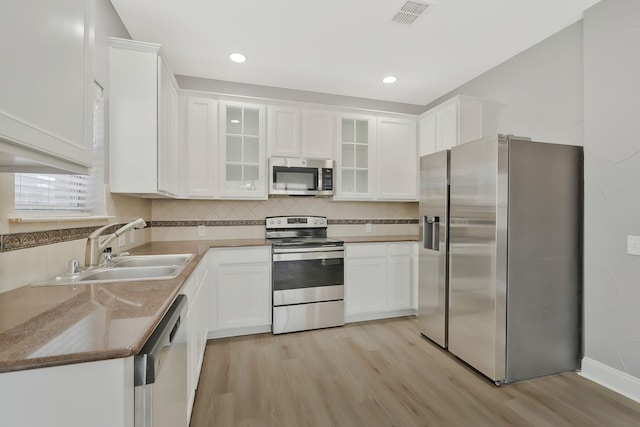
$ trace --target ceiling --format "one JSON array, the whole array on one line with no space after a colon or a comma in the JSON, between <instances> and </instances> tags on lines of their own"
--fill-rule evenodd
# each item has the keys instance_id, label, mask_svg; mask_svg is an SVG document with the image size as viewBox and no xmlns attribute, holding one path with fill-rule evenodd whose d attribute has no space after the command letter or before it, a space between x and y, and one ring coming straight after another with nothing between
<instances>
[{"instance_id":1,"label":"ceiling","mask_svg":"<svg viewBox=\"0 0 640 427\"><path fill-rule=\"evenodd\" d=\"M600 0L414 0L430 5L411 25L395 23L391 20L407 1L399 0L110 0L133 39L161 44L174 73L181 75L421 105L425 105L502 62L582 18L582 12ZM231 62L228 57L233 52L242 52L248 60L241 64ZM382 83L382 78L389 75L397 76L397 82L389 85Z\"/></svg>"}]
</instances>

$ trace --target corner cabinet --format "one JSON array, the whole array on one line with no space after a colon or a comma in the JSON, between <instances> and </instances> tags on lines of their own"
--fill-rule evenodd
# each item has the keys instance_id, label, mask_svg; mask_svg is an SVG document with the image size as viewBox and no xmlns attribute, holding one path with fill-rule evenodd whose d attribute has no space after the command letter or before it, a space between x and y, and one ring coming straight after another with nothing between
<instances>
[{"instance_id":1,"label":"corner cabinet","mask_svg":"<svg viewBox=\"0 0 640 427\"><path fill-rule=\"evenodd\" d=\"M219 105L219 158L220 176L219 197L223 199L267 199L266 175L265 120L265 105L221 101Z\"/></svg>"},{"instance_id":2,"label":"corner cabinet","mask_svg":"<svg viewBox=\"0 0 640 427\"><path fill-rule=\"evenodd\" d=\"M0 18L0 54L2 58L2 76L0 80L0 172L42 172L87 173L92 162L93 118L93 50L94 30L93 26L94 2L90 0L51 0L37 3L17 1L3 2Z\"/></svg>"},{"instance_id":3,"label":"corner cabinet","mask_svg":"<svg viewBox=\"0 0 640 427\"><path fill-rule=\"evenodd\" d=\"M483 134L482 123L482 99L478 98L458 95L422 114L419 120L419 143L418 152L420 156L451 148L454 146L482 138Z\"/></svg>"},{"instance_id":4,"label":"corner cabinet","mask_svg":"<svg viewBox=\"0 0 640 427\"><path fill-rule=\"evenodd\" d=\"M178 191L179 119L178 88L176 81L161 53L161 45L114 38L109 38L110 64L109 139L109 164L111 192L151 197L177 197Z\"/></svg>"},{"instance_id":5,"label":"corner cabinet","mask_svg":"<svg viewBox=\"0 0 640 427\"><path fill-rule=\"evenodd\" d=\"M339 200L372 200L374 196L374 182L373 178L375 167L376 139L376 118L372 116L339 114L337 122L339 140L337 145L336 174L337 182L334 199Z\"/></svg>"}]
</instances>

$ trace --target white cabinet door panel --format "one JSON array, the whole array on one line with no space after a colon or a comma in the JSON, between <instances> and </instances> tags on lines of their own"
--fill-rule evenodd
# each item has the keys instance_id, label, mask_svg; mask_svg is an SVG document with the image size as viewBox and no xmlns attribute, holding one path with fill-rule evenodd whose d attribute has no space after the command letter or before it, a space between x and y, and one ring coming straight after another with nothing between
<instances>
[{"instance_id":1,"label":"white cabinet door panel","mask_svg":"<svg viewBox=\"0 0 640 427\"><path fill-rule=\"evenodd\" d=\"M416 154L416 122L411 120L388 118L378 118L377 127L378 134L377 143L377 181L376 198L380 200L417 200L417 170L418 160Z\"/></svg>"},{"instance_id":2,"label":"white cabinet door panel","mask_svg":"<svg viewBox=\"0 0 640 427\"><path fill-rule=\"evenodd\" d=\"M217 101L207 98L187 97L187 106L186 147L186 163L185 167L186 177L186 196L196 198L212 198L217 195L216 176L218 171L216 135L217 128L216 124L217 118Z\"/></svg>"},{"instance_id":3,"label":"white cabinet door panel","mask_svg":"<svg viewBox=\"0 0 640 427\"><path fill-rule=\"evenodd\" d=\"M292 108L270 106L267 111L268 121L269 119L268 134L269 156L294 157L301 157L300 146L300 109Z\"/></svg>"},{"instance_id":4,"label":"white cabinet door panel","mask_svg":"<svg viewBox=\"0 0 640 427\"><path fill-rule=\"evenodd\" d=\"M218 328L236 328L265 325L270 323L270 287L268 282L269 272L269 266L223 266L219 266L218 276Z\"/></svg>"},{"instance_id":5,"label":"white cabinet door panel","mask_svg":"<svg viewBox=\"0 0 640 427\"><path fill-rule=\"evenodd\" d=\"M333 159L333 142L335 138L334 127L335 118L333 112L317 110L303 110L302 115L302 147L303 157L317 159Z\"/></svg>"}]
</instances>

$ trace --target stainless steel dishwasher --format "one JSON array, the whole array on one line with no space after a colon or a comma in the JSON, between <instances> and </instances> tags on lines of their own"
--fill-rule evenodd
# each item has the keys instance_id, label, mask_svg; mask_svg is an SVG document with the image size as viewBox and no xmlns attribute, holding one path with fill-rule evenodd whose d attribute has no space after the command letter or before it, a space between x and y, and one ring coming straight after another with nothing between
<instances>
[{"instance_id":1,"label":"stainless steel dishwasher","mask_svg":"<svg viewBox=\"0 0 640 427\"><path fill-rule=\"evenodd\" d=\"M141 350L134 358L134 365L135 427L187 427L187 350L186 315L187 299L185 295L179 295Z\"/></svg>"}]
</instances>

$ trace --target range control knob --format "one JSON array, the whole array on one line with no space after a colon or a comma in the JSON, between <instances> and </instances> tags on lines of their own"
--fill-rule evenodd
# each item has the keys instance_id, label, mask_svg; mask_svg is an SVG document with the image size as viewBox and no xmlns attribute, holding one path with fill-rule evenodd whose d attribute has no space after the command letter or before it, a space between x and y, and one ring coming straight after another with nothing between
<instances>
[{"instance_id":1,"label":"range control knob","mask_svg":"<svg viewBox=\"0 0 640 427\"><path fill-rule=\"evenodd\" d=\"M324 219L320 219L319 221L321 225L324 224L325 220Z\"/></svg>"},{"instance_id":2,"label":"range control knob","mask_svg":"<svg viewBox=\"0 0 640 427\"><path fill-rule=\"evenodd\" d=\"M313 224L317 224L319 222L317 220L313 220Z\"/></svg>"},{"instance_id":3,"label":"range control knob","mask_svg":"<svg viewBox=\"0 0 640 427\"><path fill-rule=\"evenodd\" d=\"M273 225L274 224L274 220L272 218L270 221L269 219L269 224Z\"/></svg>"},{"instance_id":4,"label":"range control knob","mask_svg":"<svg viewBox=\"0 0 640 427\"><path fill-rule=\"evenodd\" d=\"M277 224L281 224L281 220L277 220Z\"/></svg>"}]
</instances>

